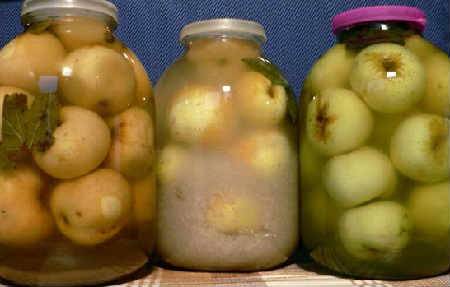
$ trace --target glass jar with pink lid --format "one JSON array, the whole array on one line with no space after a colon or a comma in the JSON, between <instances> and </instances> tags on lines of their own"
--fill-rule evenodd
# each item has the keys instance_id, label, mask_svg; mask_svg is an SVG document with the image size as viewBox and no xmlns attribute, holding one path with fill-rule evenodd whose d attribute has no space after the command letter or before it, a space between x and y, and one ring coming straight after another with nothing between
<instances>
[{"instance_id":1,"label":"glass jar with pink lid","mask_svg":"<svg viewBox=\"0 0 450 287\"><path fill-rule=\"evenodd\" d=\"M316 61L306 79L301 96L300 127L300 161L302 208L302 231L303 243L315 261L339 273L360 277L401 279L435 275L449 270L449 253L450 199L448 142L449 138L449 59L447 54L422 37L426 22L425 14L419 9L402 6L379 6L354 9L335 16L332 21L333 31L337 37L337 43Z\"/></svg>"}]
</instances>

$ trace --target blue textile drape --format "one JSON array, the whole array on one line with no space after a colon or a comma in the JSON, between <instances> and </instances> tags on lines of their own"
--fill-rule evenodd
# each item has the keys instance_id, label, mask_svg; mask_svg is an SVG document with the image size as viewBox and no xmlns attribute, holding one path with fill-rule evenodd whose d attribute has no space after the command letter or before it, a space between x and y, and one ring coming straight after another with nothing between
<instances>
[{"instance_id":1,"label":"blue textile drape","mask_svg":"<svg viewBox=\"0 0 450 287\"><path fill-rule=\"evenodd\" d=\"M267 31L269 41L265 46L265 54L282 68L298 95L302 82L307 72L316 58L333 44L334 40L330 27L330 20L333 15L347 9L356 7L386 4L397 4L415 6L419 7L425 11L428 17L428 23L425 36L440 47L448 52L449 46L449 4L448 0L319 0L161 0L113 0L120 10L120 24L117 35L130 47L136 52L147 68L154 82L158 79L166 67L178 57L182 50L178 42L178 34L183 25L196 20L217 17L236 17L256 20L264 25ZM21 1L0 1L0 47L21 31L19 16Z\"/></svg>"}]
</instances>

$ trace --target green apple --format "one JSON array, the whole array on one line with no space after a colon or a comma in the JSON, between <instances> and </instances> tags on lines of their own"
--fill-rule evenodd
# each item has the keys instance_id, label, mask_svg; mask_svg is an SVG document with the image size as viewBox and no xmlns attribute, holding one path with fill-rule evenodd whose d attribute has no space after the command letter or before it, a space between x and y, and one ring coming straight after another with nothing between
<instances>
[{"instance_id":1,"label":"green apple","mask_svg":"<svg viewBox=\"0 0 450 287\"><path fill-rule=\"evenodd\" d=\"M425 70L419 58L403 46L390 43L372 44L361 51L356 58L350 77L350 83L353 90L361 96L364 100L372 109L382 113L392 114L405 112L411 109L420 102L425 92L426 82L426 75Z\"/></svg>"},{"instance_id":2,"label":"green apple","mask_svg":"<svg viewBox=\"0 0 450 287\"><path fill-rule=\"evenodd\" d=\"M395 166L401 173L410 178L419 182L430 183L442 181L449 177L449 138L449 126L448 119L446 118L431 114L424 114L422 113L413 115L405 119L397 128L391 140L390 153L391 160Z\"/></svg>"},{"instance_id":3,"label":"green apple","mask_svg":"<svg viewBox=\"0 0 450 287\"><path fill-rule=\"evenodd\" d=\"M440 240L448 244L450 228L450 182L446 182L429 185L417 186L410 193L408 203L409 212L414 225L415 230L421 238Z\"/></svg>"},{"instance_id":4,"label":"green apple","mask_svg":"<svg viewBox=\"0 0 450 287\"><path fill-rule=\"evenodd\" d=\"M301 195L302 208L301 209L301 234L303 242L308 249L313 249L322 243L329 241L332 237L337 224L338 213L338 209L323 187L317 186L316 188L307 190L302 190Z\"/></svg>"},{"instance_id":5,"label":"green apple","mask_svg":"<svg viewBox=\"0 0 450 287\"><path fill-rule=\"evenodd\" d=\"M330 159L324 168L324 181L327 192L339 205L347 208L355 206L382 196L389 196L394 192L397 182L397 177L395 169L388 156L373 148L369 147L364 147L349 153L336 156Z\"/></svg>"},{"instance_id":6,"label":"green apple","mask_svg":"<svg viewBox=\"0 0 450 287\"><path fill-rule=\"evenodd\" d=\"M355 57L355 53L347 49L346 48L345 44L337 44L330 49L315 62L308 76L310 83L310 88L312 93L315 94L323 90L331 88L349 88L349 77Z\"/></svg>"},{"instance_id":7,"label":"green apple","mask_svg":"<svg viewBox=\"0 0 450 287\"><path fill-rule=\"evenodd\" d=\"M357 259L371 261L390 262L399 256L410 240L411 223L406 210L403 206L395 202L389 201L380 201L351 209L345 212L339 220L339 238L346 252L351 256Z\"/></svg>"},{"instance_id":8,"label":"green apple","mask_svg":"<svg viewBox=\"0 0 450 287\"><path fill-rule=\"evenodd\" d=\"M365 103L354 92L344 89L329 89L323 91L316 95L308 105L307 110L307 117L306 128L308 139L314 148L324 155L330 156L348 152L363 145L369 137L373 128L373 120L371 112Z\"/></svg>"}]
</instances>

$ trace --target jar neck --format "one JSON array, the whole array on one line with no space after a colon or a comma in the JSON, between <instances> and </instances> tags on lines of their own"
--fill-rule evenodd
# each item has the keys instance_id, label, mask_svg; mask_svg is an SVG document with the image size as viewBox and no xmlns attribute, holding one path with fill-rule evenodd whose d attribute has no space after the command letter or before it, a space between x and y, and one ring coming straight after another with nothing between
<instances>
[{"instance_id":1,"label":"jar neck","mask_svg":"<svg viewBox=\"0 0 450 287\"><path fill-rule=\"evenodd\" d=\"M198 55L202 58L232 58L259 57L262 53L261 45L258 41L246 38L239 38L220 35L222 36L211 36L190 38L182 41L185 48L185 54L190 55Z\"/></svg>"},{"instance_id":2,"label":"jar neck","mask_svg":"<svg viewBox=\"0 0 450 287\"><path fill-rule=\"evenodd\" d=\"M118 24L116 20L112 17L108 15L101 13L85 9L73 8L52 8L54 9L49 9L32 12L22 16L21 19L22 25L27 28L37 23L40 23L48 21L54 21L63 20L69 18L89 18L104 23L109 29L112 33L116 29Z\"/></svg>"},{"instance_id":3,"label":"jar neck","mask_svg":"<svg viewBox=\"0 0 450 287\"><path fill-rule=\"evenodd\" d=\"M348 48L357 50L362 49L372 44L383 43L394 43L404 45L405 39L409 36L416 34L420 35L420 32L414 27L405 22L394 22L389 21L385 22L373 22L356 25L340 32L337 36L338 41L345 44Z\"/></svg>"}]
</instances>

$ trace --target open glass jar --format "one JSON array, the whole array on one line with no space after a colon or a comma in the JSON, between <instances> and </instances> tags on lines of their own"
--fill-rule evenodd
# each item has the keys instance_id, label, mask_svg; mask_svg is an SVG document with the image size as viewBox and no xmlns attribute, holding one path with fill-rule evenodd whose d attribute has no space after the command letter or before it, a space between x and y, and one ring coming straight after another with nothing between
<instances>
[{"instance_id":1,"label":"open glass jar","mask_svg":"<svg viewBox=\"0 0 450 287\"><path fill-rule=\"evenodd\" d=\"M101 0L28 0L23 3L22 18L25 31L0 50L0 99L1 129L0 152L0 278L19 284L49 286L85 285L109 281L130 273L143 266L154 244L155 192L155 179L152 170L154 151L152 88L144 67L134 54L112 35L117 23L117 10L112 3Z\"/></svg>"},{"instance_id":2,"label":"open glass jar","mask_svg":"<svg viewBox=\"0 0 450 287\"><path fill-rule=\"evenodd\" d=\"M421 36L425 23L425 16L421 10L407 7L386 6L364 8L348 11L335 17L333 27L339 41L314 64L305 82L301 97L300 152L300 174L302 201L302 230L303 242L317 262L337 272L355 276L399 279L434 275L449 270L449 255L450 195L448 154L449 78L449 57Z\"/></svg>"},{"instance_id":3,"label":"open glass jar","mask_svg":"<svg viewBox=\"0 0 450 287\"><path fill-rule=\"evenodd\" d=\"M233 19L217 19L192 23L182 29L181 40L187 51L166 71L154 89L157 114L157 132L158 230L157 251L164 261L173 266L184 268L206 270L254 270L270 268L286 261L297 244L298 232L297 171L296 104L286 80L277 68L262 56L260 46L265 40L264 28L256 22Z\"/></svg>"}]
</instances>

